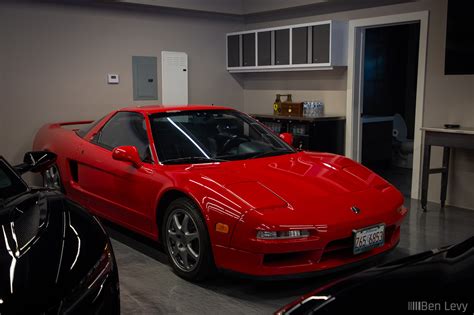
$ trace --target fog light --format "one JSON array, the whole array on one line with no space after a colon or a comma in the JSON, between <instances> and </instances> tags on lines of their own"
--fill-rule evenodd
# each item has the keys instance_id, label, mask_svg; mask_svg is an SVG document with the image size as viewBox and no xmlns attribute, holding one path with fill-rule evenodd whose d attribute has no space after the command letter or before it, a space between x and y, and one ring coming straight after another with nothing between
<instances>
[{"instance_id":1,"label":"fog light","mask_svg":"<svg viewBox=\"0 0 474 315\"><path fill-rule=\"evenodd\" d=\"M310 233L309 232L308 230L290 230L288 231L258 231L257 234L257 238L262 239L280 239L299 238L308 237Z\"/></svg>"}]
</instances>

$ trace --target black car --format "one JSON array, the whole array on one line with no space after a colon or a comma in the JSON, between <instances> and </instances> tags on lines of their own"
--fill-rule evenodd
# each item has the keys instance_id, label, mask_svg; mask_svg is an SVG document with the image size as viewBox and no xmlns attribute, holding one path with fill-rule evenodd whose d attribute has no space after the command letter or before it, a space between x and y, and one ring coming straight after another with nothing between
<instances>
[{"instance_id":1,"label":"black car","mask_svg":"<svg viewBox=\"0 0 474 315\"><path fill-rule=\"evenodd\" d=\"M120 310L118 273L112 247L106 232L96 218L89 214L87 210L71 201L58 191L45 188L31 188L23 181L20 175L27 171L39 172L46 169L55 162L56 155L46 152L30 152L25 155L25 160L23 164L13 167L0 155L0 314L118 314Z\"/></svg>"},{"instance_id":2,"label":"black car","mask_svg":"<svg viewBox=\"0 0 474 315\"><path fill-rule=\"evenodd\" d=\"M297 315L304 314L413 314L426 312L430 314L474 314L474 236L459 244L425 252L397 260L330 283L309 294L302 297L279 310L275 314Z\"/></svg>"}]
</instances>

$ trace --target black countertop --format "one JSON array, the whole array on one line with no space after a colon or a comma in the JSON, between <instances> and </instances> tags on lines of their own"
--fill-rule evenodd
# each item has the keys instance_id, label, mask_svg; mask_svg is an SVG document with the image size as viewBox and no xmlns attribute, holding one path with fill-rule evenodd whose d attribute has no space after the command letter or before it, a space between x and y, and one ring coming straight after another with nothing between
<instances>
[{"instance_id":1,"label":"black countertop","mask_svg":"<svg viewBox=\"0 0 474 315\"><path fill-rule=\"evenodd\" d=\"M260 118L285 120L298 121L312 122L316 121L337 120L344 120L346 116L334 115L327 115L316 117L291 116L284 116L268 114L248 114L256 119Z\"/></svg>"}]
</instances>

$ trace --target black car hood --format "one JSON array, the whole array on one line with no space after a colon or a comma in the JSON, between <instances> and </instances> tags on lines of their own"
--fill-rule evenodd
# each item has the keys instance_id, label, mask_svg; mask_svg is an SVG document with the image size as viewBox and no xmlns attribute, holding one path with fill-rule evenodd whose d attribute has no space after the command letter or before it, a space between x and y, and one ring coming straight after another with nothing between
<instances>
[{"instance_id":1,"label":"black car hood","mask_svg":"<svg viewBox=\"0 0 474 315\"><path fill-rule=\"evenodd\" d=\"M81 208L65 198L61 194L50 191L33 190L6 205L0 211L0 314L12 312L21 313L33 309L39 312L46 312L59 305L62 297L75 290L70 284L80 282L101 256L107 241L105 234L99 224ZM83 252L87 247L87 253Z\"/></svg>"},{"instance_id":2,"label":"black car hood","mask_svg":"<svg viewBox=\"0 0 474 315\"><path fill-rule=\"evenodd\" d=\"M360 314L404 314L421 305L409 304L416 302L434 303L436 308L439 302L440 311L430 312L435 314L442 313L453 303L459 306L464 303L471 315L474 310L474 237L454 246L425 252L398 260L336 281L319 289L284 308L283 314Z\"/></svg>"}]
</instances>

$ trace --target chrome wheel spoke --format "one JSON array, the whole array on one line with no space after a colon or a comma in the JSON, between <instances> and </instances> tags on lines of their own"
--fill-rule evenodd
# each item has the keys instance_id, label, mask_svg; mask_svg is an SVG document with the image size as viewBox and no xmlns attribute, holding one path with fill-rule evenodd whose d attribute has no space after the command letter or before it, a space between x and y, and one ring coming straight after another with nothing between
<instances>
[{"instance_id":1,"label":"chrome wheel spoke","mask_svg":"<svg viewBox=\"0 0 474 315\"><path fill-rule=\"evenodd\" d=\"M176 251L172 251L171 254L175 259L179 259L180 255L180 251L178 250L174 250Z\"/></svg>"},{"instance_id":2,"label":"chrome wheel spoke","mask_svg":"<svg viewBox=\"0 0 474 315\"><path fill-rule=\"evenodd\" d=\"M185 213L181 226L181 231L185 233L189 232L188 231L189 217L187 214L186 215Z\"/></svg>"},{"instance_id":3,"label":"chrome wheel spoke","mask_svg":"<svg viewBox=\"0 0 474 315\"><path fill-rule=\"evenodd\" d=\"M170 239L172 239L175 243L178 239L177 233L169 229L168 231L168 235Z\"/></svg>"},{"instance_id":4,"label":"chrome wheel spoke","mask_svg":"<svg viewBox=\"0 0 474 315\"><path fill-rule=\"evenodd\" d=\"M188 232L184 234L186 242L189 243L191 243L193 240L198 239L198 233L196 232L190 233Z\"/></svg>"},{"instance_id":5,"label":"chrome wheel spoke","mask_svg":"<svg viewBox=\"0 0 474 315\"><path fill-rule=\"evenodd\" d=\"M173 217L173 226L175 229L176 230L181 230L182 227L179 221L178 215L176 213Z\"/></svg>"},{"instance_id":6,"label":"chrome wheel spoke","mask_svg":"<svg viewBox=\"0 0 474 315\"><path fill-rule=\"evenodd\" d=\"M192 244L188 244L186 247L186 249L189 255L196 261L198 260L199 256L199 254L195 252L191 245Z\"/></svg>"},{"instance_id":7,"label":"chrome wheel spoke","mask_svg":"<svg viewBox=\"0 0 474 315\"><path fill-rule=\"evenodd\" d=\"M183 265L185 268L186 269L190 269L190 267L188 259L188 254L187 250L183 248L184 249L179 249L179 255L182 261Z\"/></svg>"}]
</instances>

